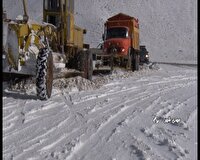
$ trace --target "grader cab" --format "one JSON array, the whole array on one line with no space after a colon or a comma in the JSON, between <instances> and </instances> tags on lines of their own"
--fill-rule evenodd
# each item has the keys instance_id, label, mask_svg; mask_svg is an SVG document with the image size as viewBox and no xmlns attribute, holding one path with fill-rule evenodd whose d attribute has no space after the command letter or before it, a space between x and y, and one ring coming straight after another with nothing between
<instances>
[{"instance_id":1,"label":"grader cab","mask_svg":"<svg viewBox=\"0 0 200 160\"><path fill-rule=\"evenodd\" d=\"M16 20L7 19L6 14L4 14L3 25L3 63L4 64L3 72L11 75L11 79L15 78L16 75L30 75L36 77L36 87L37 95L41 100L45 100L50 98L52 90L53 74L53 52L58 52L66 56L66 66L79 70L82 76L86 78L91 79L92 73L92 66L91 57L92 57L87 49L89 45L83 44L83 34L86 33L86 30L74 25L74 0L43 0L44 7L43 10L43 17L44 23L35 22L29 19L27 12L26 6L26 2L27 1L23 0L24 12L24 16L18 16Z\"/></svg>"},{"instance_id":2,"label":"grader cab","mask_svg":"<svg viewBox=\"0 0 200 160\"><path fill-rule=\"evenodd\" d=\"M74 25L74 0L44 0L43 3L43 18L44 22L46 22L52 24L57 27L57 34L58 40L57 45L59 50L63 53L69 52L69 50L82 49L83 47L83 39L84 29L82 29Z\"/></svg>"},{"instance_id":3,"label":"grader cab","mask_svg":"<svg viewBox=\"0 0 200 160\"><path fill-rule=\"evenodd\" d=\"M65 55L66 61L66 67L78 70L81 72L81 76L90 80L92 79L92 71L93 73L92 64L92 55L89 51L89 45L83 43L84 39L84 34L86 34L86 30L79 27L75 25L74 18L74 0L43 0L43 21L49 24L56 26L57 30L56 29L57 41L53 43L52 43L51 47L54 52L58 52L64 55Z\"/></svg>"}]
</instances>

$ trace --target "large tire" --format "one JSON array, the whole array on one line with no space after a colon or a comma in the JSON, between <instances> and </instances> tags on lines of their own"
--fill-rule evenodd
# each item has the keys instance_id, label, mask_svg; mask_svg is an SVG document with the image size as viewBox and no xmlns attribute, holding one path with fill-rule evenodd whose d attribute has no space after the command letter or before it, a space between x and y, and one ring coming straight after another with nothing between
<instances>
[{"instance_id":1,"label":"large tire","mask_svg":"<svg viewBox=\"0 0 200 160\"><path fill-rule=\"evenodd\" d=\"M44 48L42 49L41 49L38 55L36 66L36 87L37 95L40 100L46 100L51 97L53 81L53 59L51 51L48 50L50 49Z\"/></svg>"},{"instance_id":2,"label":"large tire","mask_svg":"<svg viewBox=\"0 0 200 160\"><path fill-rule=\"evenodd\" d=\"M88 52L87 55L88 65L87 63L88 67L87 74L87 79L92 80L93 70L93 59L92 54L89 50Z\"/></svg>"},{"instance_id":3,"label":"large tire","mask_svg":"<svg viewBox=\"0 0 200 160\"><path fill-rule=\"evenodd\" d=\"M78 59L77 57L78 65L78 71L79 69L82 73L83 71L82 77L88 79L88 80L92 80L93 70L93 64L92 53L88 50L86 51L82 51L78 53Z\"/></svg>"},{"instance_id":4,"label":"large tire","mask_svg":"<svg viewBox=\"0 0 200 160\"><path fill-rule=\"evenodd\" d=\"M132 62L131 65L132 71L138 71L139 69L139 54L135 51L133 51L131 55Z\"/></svg>"},{"instance_id":5,"label":"large tire","mask_svg":"<svg viewBox=\"0 0 200 160\"><path fill-rule=\"evenodd\" d=\"M139 53L137 51L136 56L136 57L135 70L138 71L139 69Z\"/></svg>"}]
</instances>

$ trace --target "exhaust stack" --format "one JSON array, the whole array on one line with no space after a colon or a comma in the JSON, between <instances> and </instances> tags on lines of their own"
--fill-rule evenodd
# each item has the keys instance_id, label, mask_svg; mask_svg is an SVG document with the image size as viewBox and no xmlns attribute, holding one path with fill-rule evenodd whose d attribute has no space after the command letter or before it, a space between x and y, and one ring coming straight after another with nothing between
<instances>
[{"instance_id":1,"label":"exhaust stack","mask_svg":"<svg viewBox=\"0 0 200 160\"><path fill-rule=\"evenodd\" d=\"M28 22L29 18L28 14L27 13L27 7L26 3L27 5L26 0L23 0L23 6L24 10L23 21Z\"/></svg>"}]
</instances>

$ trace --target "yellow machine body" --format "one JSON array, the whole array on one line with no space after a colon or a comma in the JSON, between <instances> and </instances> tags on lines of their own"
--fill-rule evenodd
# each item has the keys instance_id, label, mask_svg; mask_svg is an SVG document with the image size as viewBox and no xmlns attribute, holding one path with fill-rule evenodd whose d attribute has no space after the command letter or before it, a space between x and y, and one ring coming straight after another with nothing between
<instances>
[{"instance_id":1,"label":"yellow machine body","mask_svg":"<svg viewBox=\"0 0 200 160\"><path fill-rule=\"evenodd\" d=\"M78 50L84 49L83 48L84 44L83 43L83 35L85 32L85 30L77 26L75 26L74 21L74 0L44 0L43 3L43 18L44 22L46 22L52 24L57 27L57 47L60 52L64 51L67 56L67 57L71 57L73 53L74 53Z\"/></svg>"},{"instance_id":2,"label":"yellow machine body","mask_svg":"<svg viewBox=\"0 0 200 160\"><path fill-rule=\"evenodd\" d=\"M49 37L49 43L53 45L52 39L56 39L55 30L52 26L46 24L42 24L31 22L26 23L22 21L18 20L14 20L12 21L7 19L3 21L5 28L3 29L7 31L4 37L6 42L5 43L4 48L7 58L8 63L10 67L15 69L15 70L19 71L19 66L27 66L32 65L31 62L26 61L26 54L28 54L31 45L37 47L37 50L44 47L44 45L41 40L41 37ZM34 64L37 56L37 52L34 52L32 56L32 60Z\"/></svg>"},{"instance_id":3,"label":"yellow machine body","mask_svg":"<svg viewBox=\"0 0 200 160\"><path fill-rule=\"evenodd\" d=\"M35 68L35 62L39 49L49 46L54 52L64 53L66 57L66 63L70 62L70 58L74 58L74 56L86 46L89 48L89 44L88 46L83 43L84 34L86 33L86 30L79 27L74 24L74 0L43 0L43 19L44 23L39 23L29 19L26 9L26 2L27 1L23 0L24 11L24 15L21 19L11 20L4 17L3 23L5 27L4 31L6 32L4 38L5 43L4 48L6 55L9 67L15 69L19 74L19 70L21 70L21 66L26 66L26 68L34 66ZM48 39L48 44L46 43L46 39ZM26 58L31 55L31 58ZM35 70L34 68L29 70Z\"/></svg>"}]
</instances>

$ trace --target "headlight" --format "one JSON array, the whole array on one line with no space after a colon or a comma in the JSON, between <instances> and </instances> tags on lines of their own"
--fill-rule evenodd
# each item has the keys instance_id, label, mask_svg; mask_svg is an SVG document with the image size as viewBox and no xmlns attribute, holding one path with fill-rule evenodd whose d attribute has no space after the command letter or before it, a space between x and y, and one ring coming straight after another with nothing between
<instances>
[{"instance_id":1,"label":"headlight","mask_svg":"<svg viewBox=\"0 0 200 160\"><path fill-rule=\"evenodd\" d=\"M125 52L125 49L123 47L121 51L124 52Z\"/></svg>"},{"instance_id":2,"label":"headlight","mask_svg":"<svg viewBox=\"0 0 200 160\"><path fill-rule=\"evenodd\" d=\"M146 58L150 57L148 56L150 55L145 55Z\"/></svg>"}]
</instances>

